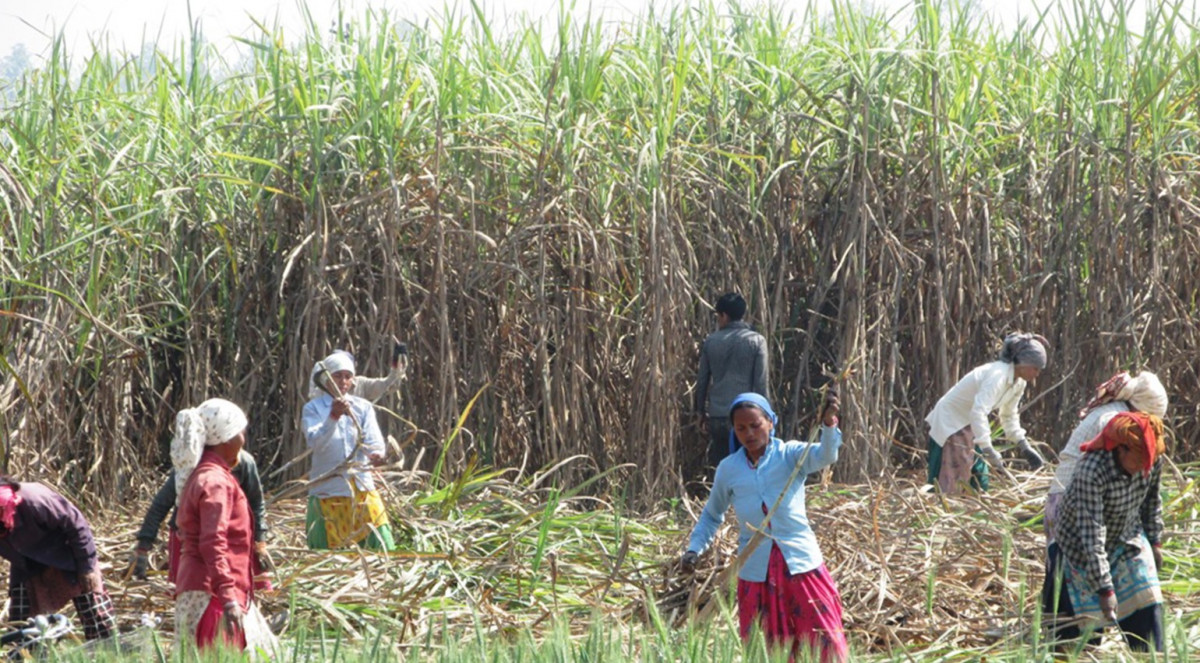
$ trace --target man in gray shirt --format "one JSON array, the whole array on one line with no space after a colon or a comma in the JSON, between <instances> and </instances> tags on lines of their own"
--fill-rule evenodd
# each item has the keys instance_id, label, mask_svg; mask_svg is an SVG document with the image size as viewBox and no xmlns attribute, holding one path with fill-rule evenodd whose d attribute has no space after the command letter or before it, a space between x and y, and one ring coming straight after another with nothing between
<instances>
[{"instance_id":1,"label":"man in gray shirt","mask_svg":"<svg viewBox=\"0 0 1200 663\"><path fill-rule=\"evenodd\" d=\"M730 433L729 408L734 398L741 393L755 392L767 399L768 371L766 340L742 320L747 307L746 302L741 295L731 292L720 296L715 307L718 329L706 338L700 349L700 364L694 404L698 427L709 432L707 463L713 469L730 451Z\"/></svg>"}]
</instances>

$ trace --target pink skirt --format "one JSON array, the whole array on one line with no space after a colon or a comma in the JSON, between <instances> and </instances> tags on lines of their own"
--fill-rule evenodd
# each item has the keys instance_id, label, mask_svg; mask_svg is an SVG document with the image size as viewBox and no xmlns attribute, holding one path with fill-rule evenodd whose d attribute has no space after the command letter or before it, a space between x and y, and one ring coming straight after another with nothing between
<instances>
[{"instance_id":1,"label":"pink skirt","mask_svg":"<svg viewBox=\"0 0 1200 663\"><path fill-rule=\"evenodd\" d=\"M794 575L789 572L781 550L774 544L770 554L766 581L760 582L738 580L738 607L741 638L747 639L753 626L757 621L769 645L791 646L793 657L806 649L810 653L820 652L821 663L839 663L847 660L848 648L842 625L842 608L839 594L831 576L823 564L814 570Z\"/></svg>"},{"instance_id":2,"label":"pink skirt","mask_svg":"<svg viewBox=\"0 0 1200 663\"><path fill-rule=\"evenodd\" d=\"M197 647L201 649L205 649L215 644L220 637L226 645L234 647L239 651L246 649L246 636L244 631L240 629L230 630L224 628L223 620L225 610L219 599L214 596L210 600L196 628L195 638Z\"/></svg>"},{"instance_id":3,"label":"pink skirt","mask_svg":"<svg viewBox=\"0 0 1200 663\"><path fill-rule=\"evenodd\" d=\"M973 433L969 425L956 432L946 439L943 448L942 464L938 480L941 491L947 495L956 495L970 492L972 469L976 460L976 453Z\"/></svg>"}]
</instances>

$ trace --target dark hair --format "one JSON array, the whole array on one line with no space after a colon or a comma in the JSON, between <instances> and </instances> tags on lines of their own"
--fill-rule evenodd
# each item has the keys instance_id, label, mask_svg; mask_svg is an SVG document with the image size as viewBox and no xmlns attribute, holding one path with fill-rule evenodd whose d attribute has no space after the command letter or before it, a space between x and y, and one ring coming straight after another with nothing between
<instances>
[{"instance_id":1,"label":"dark hair","mask_svg":"<svg viewBox=\"0 0 1200 663\"><path fill-rule=\"evenodd\" d=\"M748 400L744 400L735 404L729 411L729 418L732 422L733 415L736 411L744 409L753 409L759 412L765 419L770 420L770 415L757 404Z\"/></svg>"},{"instance_id":2,"label":"dark hair","mask_svg":"<svg viewBox=\"0 0 1200 663\"><path fill-rule=\"evenodd\" d=\"M739 294L735 292L727 292L718 299L715 309L716 312L725 314L733 321L741 320L746 312L747 305L745 299Z\"/></svg>"},{"instance_id":3,"label":"dark hair","mask_svg":"<svg viewBox=\"0 0 1200 663\"><path fill-rule=\"evenodd\" d=\"M0 475L0 486L7 486L11 488L14 492L19 490L20 484L16 479L9 475Z\"/></svg>"}]
</instances>

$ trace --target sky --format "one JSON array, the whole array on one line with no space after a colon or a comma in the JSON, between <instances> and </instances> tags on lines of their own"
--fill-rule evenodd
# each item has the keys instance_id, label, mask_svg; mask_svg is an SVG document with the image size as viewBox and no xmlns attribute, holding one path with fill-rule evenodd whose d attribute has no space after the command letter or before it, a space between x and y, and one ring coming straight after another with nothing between
<instances>
[{"instance_id":1,"label":"sky","mask_svg":"<svg viewBox=\"0 0 1200 663\"><path fill-rule=\"evenodd\" d=\"M16 44L23 44L34 57L47 51L51 35L63 32L70 54L90 53L89 43L105 39L111 50L140 51L142 43L176 44L188 32L189 14L200 23L206 39L225 49L237 43L230 36L254 36L252 17L281 25L286 37L302 35L305 15L298 0L89 0L0 0L0 58L9 55ZM331 26L340 6L353 18L369 8L386 9L396 17L421 19L439 14L450 0L303 0L317 25ZM533 17L557 17L559 0L479 0L493 25L503 25L505 19L523 14ZM1012 26L1023 16L1028 17L1054 0L979 0L980 6L1002 24ZM624 20L641 13L650 0L574 0L579 12L590 7L594 16L600 12L609 20ZM1142 25L1146 3L1158 0L1118 0L1133 7L1129 17L1133 26ZM912 0L862 0L878 8L897 9L911 5ZM810 0L774 0L800 14ZM469 0L458 0L461 7L470 8ZM818 5L828 5L828 0L815 0ZM664 6L671 0L658 0L657 5Z\"/></svg>"}]
</instances>

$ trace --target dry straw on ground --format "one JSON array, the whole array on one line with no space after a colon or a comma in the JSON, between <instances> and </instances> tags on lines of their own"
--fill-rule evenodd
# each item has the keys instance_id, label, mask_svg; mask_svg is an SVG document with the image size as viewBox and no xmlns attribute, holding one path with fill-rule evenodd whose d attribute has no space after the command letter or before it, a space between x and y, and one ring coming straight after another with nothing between
<instances>
[{"instance_id":1,"label":"dry straw on ground","mask_svg":"<svg viewBox=\"0 0 1200 663\"><path fill-rule=\"evenodd\" d=\"M944 497L919 481L899 477L868 486L827 485L809 489L809 514L828 566L843 599L845 625L852 641L871 651L938 649L961 650L991 647L1021 646L1030 636L1039 607L1046 548L1040 519L1049 481L1049 474L1014 472L1017 483L995 478L991 491L981 496ZM688 609L696 610L712 599L716 574L736 557L736 540L728 524L718 546L705 557L695 579L673 578L659 605L677 626L688 618ZM1200 608L1200 596L1168 596L1168 611L1194 612ZM1163 486L1179 494L1188 486L1176 471Z\"/></svg>"},{"instance_id":2,"label":"dry straw on ground","mask_svg":"<svg viewBox=\"0 0 1200 663\"><path fill-rule=\"evenodd\" d=\"M292 624L331 625L354 637L368 637L379 628L413 644L480 624L491 634L508 635L528 629L543 636L558 617L569 621L572 632L583 633L598 613L631 625L645 620L646 599L656 600L667 621L681 627L713 596L715 576L736 554L731 517L694 578L680 575L675 563L700 502L687 502L680 513L636 519L626 529L604 530L595 523L618 518L608 505L565 499L557 503L538 477L519 481L490 476L484 487L469 491L446 513L422 487L427 476L408 471L390 473L387 500L405 550L390 557L352 552L312 552L303 547L303 500L291 499L270 505L277 592L261 597L268 614L293 607ZM1020 647L1029 634L1038 605L1044 550L1039 518L1049 475L1015 472L1017 483L997 479L985 496L946 498L907 478L889 479L867 487L826 483L809 486L809 514L844 602L846 626L858 649L877 652ZM94 519L107 581L124 624L147 612L164 617L163 629L172 629L172 602L163 570L144 582L123 577L138 521L129 515L106 513ZM1198 597L1168 596L1168 610L1189 614L1200 608ZM550 522L542 565L531 562L543 522ZM1169 471L1163 487L1176 496L1188 488L1181 474ZM736 618L717 611L716 626L728 630Z\"/></svg>"}]
</instances>

